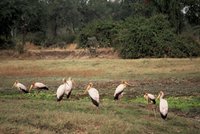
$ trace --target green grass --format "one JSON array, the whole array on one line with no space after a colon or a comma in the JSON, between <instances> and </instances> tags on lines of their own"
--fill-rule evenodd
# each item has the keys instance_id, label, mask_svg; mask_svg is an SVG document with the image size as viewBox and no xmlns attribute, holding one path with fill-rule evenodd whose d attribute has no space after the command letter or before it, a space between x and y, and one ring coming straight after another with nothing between
<instances>
[{"instance_id":1,"label":"green grass","mask_svg":"<svg viewBox=\"0 0 200 134\"><path fill-rule=\"evenodd\" d=\"M191 110L197 108L200 110L200 97L198 96L199 97L189 96L183 96L179 97L170 97L165 99L167 100L169 105L169 109L173 109L186 112L187 111L189 112ZM145 98L139 97L136 98L130 101L137 103L144 104L147 102L143 99ZM159 103L159 100L157 100L157 103Z\"/></svg>"},{"instance_id":2,"label":"green grass","mask_svg":"<svg viewBox=\"0 0 200 134\"><path fill-rule=\"evenodd\" d=\"M142 59L136 60L106 59L97 59L43 60L0 60L0 133L42 133L46 134L63 133L114 133L118 134L125 133L138 133L145 134L152 133L157 134L164 133L179 133L183 134L194 133L200 133L199 117L200 113L200 58L191 60L187 59ZM144 90L156 95L162 89L166 95L165 97L169 104L169 113L166 121L162 120L158 111L155 119L152 111L148 111L146 107L146 102L143 97ZM56 90L61 83L62 78L72 76L76 82L76 86L72 93L72 95L68 101L65 97L60 103L56 102ZM34 90L29 94L24 94L15 89L11 88L16 78L28 87L34 81L41 81L48 85L51 90L38 93ZM99 89L100 97L100 108L98 109L92 105L91 101L88 95L83 95L83 90L85 86L89 81L93 81L95 88ZM120 80L127 80L136 87L126 87L124 97L119 102L113 101L113 93ZM159 101L156 102L158 106Z\"/></svg>"},{"instance_id":3,"label":"green grass","mask_svg":"<svg viewBox=\"0 0 200 134\"><path fill-rule=\"evenodd\" d=\"M92 106L90 101L87 97L79 100L66 100L58 104L53 98L49 99L48 94L44 100L43 94L39 94L40 98L33 98L28 94L23 94L20 98L13 93L13 99L7 99L11 97L5 96L1 96L1 109L0 122L1 126L0 128L2 132L25 133L79 133L77 132L90 133L146 133L146 131L160 133L184 133L199 132L198 128L194 127L199 127L198 122L190 119L179 117L170 112L167 121L161 120L158 113L155 119L152 115L148 116L146 109L131 101L130 100L128 104L126 99L119 102L114 102L113 100L107 99L102 100L99 110ZM186 129L184 128L189 126L192 126ZM171 129L164 129L169 128Z\"/></svg>"},{"instance_id":4,"label":"green grass","mask_svg":"<svg viewBox=\"0 0 200 134\"><path fill-rule=\"evenodd\" d=\"M145 133L199 133L200 126L198 121L191 118L187 118L178 116L171 111L175 108L178 108L180 111L186 108L199 108L199 103L198 98L188 97L170 97L167 99L169 104L169 113L167 121L163 121L160 117L158 110L155 119L152 111L148 112L146 108L146 101L142 97L132 98L128 98L125 96L118 102L114 101L111 97L106 97L101 98L100 107L99 109L93 106L90 100L87 95L84 96L79 93L78 89L74 91L70 99L68 101L65 97L61 103L56 102L56 98L52 91L46 92L41 92L38 94L34 92L30 94L23 94L18 92L14 90L3 91L0 92L0 131L4 133Z\"/></svg>"}]
</instances>

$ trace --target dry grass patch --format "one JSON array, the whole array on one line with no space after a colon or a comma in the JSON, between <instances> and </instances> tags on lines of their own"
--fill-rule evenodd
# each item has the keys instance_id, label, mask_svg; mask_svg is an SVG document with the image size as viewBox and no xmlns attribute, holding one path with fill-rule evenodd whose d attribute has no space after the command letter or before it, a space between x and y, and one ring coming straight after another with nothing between
<instances>
[{"instance_id":1,"label":"dry grass patch","mask_svg":"<svg viewBox=\"0 0 200 134\"><path fill-rule=\"evenodd\" d=\"M68 76L72 76L89 77L96 76L103 73L103 70L99 69L78 70L74 69L54 69L48 70L50 69L45 69L39 66L35 66L35 65L31 67L32 68L21 66L8 66L0 67L0 75L3 76L20 76L18 77L27 76L33 76L38 77L43 76L41 77L50 76L66 76L66 73Z\"/></svg>"},{"instance_id":2,"label":"dry grass patch","mask_svg":"<svg viewBox=\"0 0 200 134\"><path fill-rule=\"evenodd\" d=\"M32 76L63 76L70 75L80 77L99 77L97 78L121 79L139 78L150 77L148 78L165 77L170 77L168 76L177 77L183 77L189 75L195 75L200 74L200 58L191 60L187 59L146 59L132 60L128 60L112 59L114 60L106 59L93 59L59 60L32 60L34 61L28 60L12 60L4 61L0 62L0 74L4 76L21 76L25 75Z\"/></svg>"}]
</instances>

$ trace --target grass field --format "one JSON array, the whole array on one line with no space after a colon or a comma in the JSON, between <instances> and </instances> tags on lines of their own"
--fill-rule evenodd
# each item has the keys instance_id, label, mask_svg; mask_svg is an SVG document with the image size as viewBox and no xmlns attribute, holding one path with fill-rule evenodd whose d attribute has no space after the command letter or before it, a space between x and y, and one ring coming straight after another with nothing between
<instances>
[{"instance_id":1,"label":"grass field","mask_svg":"<svg viewBox=\"0 0 200 134\"><path fill-rule=\"evenodd\" d=\"M110 59L76 59L54 60L5 60L1 59L0 64L0 133L47 133L114 133L136 133L146 134L175 133L187 134L190 133L200 133L200 58L195 59L144 59L132 60ZM155 119L152 111L147 110L145 101L143 98L144 91L157 95L160 90L164 91L169 104L169 113L166 121L161 119L158 111ZM62 78L71 76L75 80L76 84L73 90L72 95L69 99L64 98L62 102L58 103L55 96L56 90L61 83ZM15 89L11 88L15 80L17 80L29 87L33 81L39 81L43 82L49 86L50 90L42 92L38 94L34 91L29 94L24 94ZM93 82L95 87L100 91L100 108L98 109L93 106L88 96L83 94L83 90L88 82ZM126 80L136 87L126 87L124 97L118 102L113 100L114 90L121 80Z\"/></svg>"}]
</instances>

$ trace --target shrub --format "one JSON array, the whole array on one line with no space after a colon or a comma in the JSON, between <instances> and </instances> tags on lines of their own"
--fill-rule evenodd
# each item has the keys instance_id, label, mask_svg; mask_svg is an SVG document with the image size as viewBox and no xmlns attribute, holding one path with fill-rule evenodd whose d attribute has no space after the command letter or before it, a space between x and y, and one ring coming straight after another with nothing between
<instances>
[{"instance_id":1,"label":"shrub","mask_svg":"<svg viewBox=\"0 0 200 134\"><path fill-rule=\"evenodd\" d=\"M34 43L36 45L40 45L44 43L46 39L45 33L41 32L37 32L33 33L28 33L26 36L26 41L28 41Z\"/></svg>"},{"instance_id":2,"label":"shrub","mask_svg":"<svg viewBox=\"0 0 200 134\"><path fill-rule=\"evenodd\" d=\"M170 24L166 17L163 15L156 15L156 16L149 18L129 18L122 23L118 30L117 39L116 37L117 43L116 48L119 52L122 58L129 58L129 59L133 58L154 57L183 57L196 56L200 55L199 51L200 47L200 45L191 39L185 39L176 35L173 28L171 28Z\"/></svg>"},{"instance_id":3,"label":"shrub","mask_svg":"<svg viewBox=\"0 0 200 134\"><path fill-rule=\"evenodd\" d=\"M198 44L195 40L190 37L180 37L182 36L178 37L174 45L172 45L170 51L170 55L168 56L173 57L183 58L190 57L195 57L200 56L200 44Z\"/></svg>"},{"instance_id":4,"label":"shrub","mask_svg":"<svg viewBox=\"0 0 200 134\"><path fill-rule=\"evenodd\" d=\"M88 38L93 37L95 37L97 40L100 48L101 47L112 47L113 45L114 36L116 32L115 28L116 26L116 25L113 21L109 20L104 20L106 21L95 21L89 24L81 30L80 34L79 35L79 47L85 48L90 47L87 43L88 42Z\"/></svg>"}]
</instances>

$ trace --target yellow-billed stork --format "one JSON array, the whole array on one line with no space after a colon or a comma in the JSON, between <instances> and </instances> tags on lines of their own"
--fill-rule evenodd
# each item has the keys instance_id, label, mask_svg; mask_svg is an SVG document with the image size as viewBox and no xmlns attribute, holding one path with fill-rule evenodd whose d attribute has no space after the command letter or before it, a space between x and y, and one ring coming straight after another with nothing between
<instances>
[{"instance_id":1,"label":"yellow-billed stork","mask_svg":"<svg viewBox=\"0 0 200 134\"><path fill-rule=\"evenodd\" d=\"M29 93L31 90L32 89L37 89L38 91L43 90L49 90L47 86L44 84L40 82L35 82L33 83L32 83L29 89Z\"/></svg>"},{"instance_id":2,"label":"yellow-billed stork","mask_svg":"<svg viewBox=\"0 0 200 134\"><path fill-rule=\"evenodd\" d=\"M163 99L164 95L163 91L160 91L159 95L158 95L157 99L160 98L159 108L161 116L163 119L166 119L168 112L168 104L167 100Z\"/></svg>"},{"instance_id":3,"label":"yellow-billed stork","mask_svg":"<svg viewBox=\"0 0 200 134\"><path fill-rule=\"evenodd\" d=\"M89 95L91 99L93 104L98 107L99 107L99 94L98 90L93 87L93 83L90 82L87 86L86 90L85 90L84 94L88 92Z\"/></svg>"},{"instance_id":4,"label":"yellow-billed stork","mask_svg":"<svg viewBox=\"0 0 200 134\"><path fill-rule=\"evenodd\" d=\"M57 97L57 101L61 101L65 93L66 87L70 85L67 84L67 82L65 78L63 78L63 84L61 84L58 88L56 93Z\"/></svg>"},{"instance_id":5,"label":"yellow-billed stork","mask_svg":"<svg viewBox=\"0 0 200 134\"><path fill-rule=\"evenodd\" d=\"M13 87L15 87L19 90L25 93L29 93L29 92L26 87L26 86L21 83L20 83L16 80L14 84L13 83Z\"/></svg>"},{"instance_id":6,"label":"yellow-billed stork","mask_svg":"<svg viewBox=\"0 0 200 134\"><path fill-rule=\"evenodd\" d=\"M153 94L147 93L145 91L144 97L146 101L147 99L147 109L152 110L154 113L155 118L156 116L156 98ZM149 112L148 113L149 115Z\"/></svg>"},{"instance_id":7,"label":"yellow-billed stork","mask_svg":"<svg viewBox=\"0 0 200 134\"><path fill-rule=\"evenodd\" d=\"M69 98L71 94L74 82L74 79L73 81L71 77L70 76L66 82L67 84L65 89L65 93L67 96L67 98Z\"/></svg>"},{"instance_id":8,"label":"yellow-billed stork","mask_svg":"<svg viewBox=\"0 0 200 134\"><path fill-rule=\"evenodd\" d=\"M114 100L117 100L123 96L123 92L124 90L127 86L131 86L128 82L124 81L121 81L123 82L119 85L117 87L114 94Z\"/></svg>"},{"instance_id":9,"label":"yellow-billed stork","mask_svg":"<svg viewBox=\"0 0 200 134\"><path fill-rule=\"evenodd\" d=\"M156 104L156 98L153 94L147 93L145 93L144 96L145 99L147 100L148 104L151 103Z\"/></svg>"}]
</instances>

